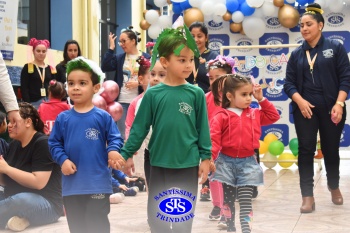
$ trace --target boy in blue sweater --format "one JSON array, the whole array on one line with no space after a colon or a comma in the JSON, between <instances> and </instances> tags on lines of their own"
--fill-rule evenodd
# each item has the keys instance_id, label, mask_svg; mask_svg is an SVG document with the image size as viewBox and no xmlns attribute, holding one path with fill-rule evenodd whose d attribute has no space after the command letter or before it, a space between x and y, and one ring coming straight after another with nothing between
<instances>
[{"instance_id":1,"label":"boy in blue sweater","mask_svg":"<svg viewBox=\"0 0 350 233\"><path fill-rule=\"evenodd\" d=\"M111 176L108 166L117 169L121 169L125 163L119 152L123 144L123 140L117 127L111 116L105 111L94 106L92 102L93 95L99 91L102 72L96 63L82 57L78 57L67 64L67 75L68 95L74 103L73 108L58 115L51 133L49 140L50 151L54 160L60 165L63 174L62 181L62 187L63 199L69 227L71 233L79 232L104 233L110 232L110 224L108 219L108 215L110 211L109 197L112 192Z\"/></svg>"}]
</instances>

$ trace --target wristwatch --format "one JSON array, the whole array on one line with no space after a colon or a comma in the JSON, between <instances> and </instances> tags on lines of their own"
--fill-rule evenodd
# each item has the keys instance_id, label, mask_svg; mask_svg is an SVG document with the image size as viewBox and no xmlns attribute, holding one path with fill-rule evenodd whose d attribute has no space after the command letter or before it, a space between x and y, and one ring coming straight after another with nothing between
<instances>
[{"instance_id":1,"label":"wristwatch","mask_svg":"<svg viewBox=\"0 0 350 233\"><path fill-rule=\"evenodd\" d=\"M344 107L344 102L338 101L335 103L338 104L342 107Z\"/></svg>"}]
</instances>

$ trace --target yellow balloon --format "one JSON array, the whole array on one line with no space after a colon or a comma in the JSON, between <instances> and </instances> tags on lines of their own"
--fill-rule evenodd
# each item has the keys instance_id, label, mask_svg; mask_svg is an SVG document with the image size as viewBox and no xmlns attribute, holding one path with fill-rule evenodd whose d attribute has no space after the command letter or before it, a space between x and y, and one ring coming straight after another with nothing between
<instances>
[{"instance_id":1,"label":"yellow balloon","mask_svg":"<svg viewBox=\"0 0 350 233\"><path fill-rule=\"evenodd\" d=\"M193 23L198 21L199 22L204 22L204 16L201 10L197 8L190 8L186 10L185 9L184 16L184 22L188 27Z\"/></svg>"},{"instance_id":2,"label":"yellow balloon","mask_svg":"<svg viewBox=\"0 0 350 233\"><path fill-rule=\"evenodd\" d=\"M292 28L298 25L300 17L300 15L298 11L293 7L287 4L281 7L280 8L278 12L278 18L281 25L287 28Z\"/></svg>"},{"instance_id":3,"label":"yellow balloon","mask_svg":"<svg viewBox=\"0 0 350 233\"><path fill-rule=\"evenodd\" d=\"M259 140L260 145L259 150L259 154L264 154L268 151L268 147L264 141Z\"/></svg>"},{"instance_id":4,"label":"yellow balloon","mask_svg":"<svg viewBox=\"0 0 350 233\"><path fill-rule=\"evenodd\" d=\"M264 140L262 140L266 143L267 147L268 147L271 142L278 140L277 136L272 133L268 133L264 138Z\"/></svg>"},{"instance_id":5,"label":"yellow balloon","mask_svg":"<svg viewBox=\"0 0 350 233\"><path fill-rule=\"evenodd\" d=\"M281 153L283 154L279 155L277 160L280 162L278 162L280 166L284 168L288 168L293 165L294 162L282 162L280 161L287 160L295 160L296 162L296 157L291 153Z\"/></svg>"}]
</instances>

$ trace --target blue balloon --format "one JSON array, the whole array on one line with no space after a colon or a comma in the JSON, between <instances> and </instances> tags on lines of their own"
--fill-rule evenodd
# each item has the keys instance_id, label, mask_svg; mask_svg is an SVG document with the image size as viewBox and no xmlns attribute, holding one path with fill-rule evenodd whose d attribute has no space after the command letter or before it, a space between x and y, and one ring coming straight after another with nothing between
<instances>
[{"instance_id":1,"label":"blue balloon","mask_svg":"<svg viewBox=\"0 0 350 233\"><path fill-rule=\"evenodd\" d=\"M176 14L180 14L183 10L181 7L180 3L177 3L173 2L172 6L173 4L173 9L172 9L175 15Z\"/></svg>"},{"instance_id":2,"label":"blue balloon","mask_svg":"<svg viewBox=\"0 0 350 233\"><path fill-rule=\"evenodd\" d=\"M239 6L239 4L238 0L227 0L226 3L227 10L231 13L236 12L234 11L238 10Z\"/></svg>"},{"instance_id":3,"label":"blue balloon","mask_svg":"<svg viewBox=\"0 0 350 233\"><path fill-rule=\"evenodd\" d=\"M244 16L248 16L252 15L255 11L255 8L250 7L250 6L245 2L241 4L240 7L240 11L242 12Z\"/></svg>"},{"instance_id":4,"label":"blue balloon","mask_svg":"<svg viewBox=\"0 0 350 233\"><path fill-rule=\"evenodd\" d=\"M238 0L239 4L241 4L247 0Z\"/></svg>"},{"instance_id":5,"label":"blue balloon","mask_svg":"<svg viewBox=\"0 0 350 233\"><path fill-rule=\"evenodd\" d=\"M309 0L298 0L298 4L302 6L303 6L308 3Z\"/></svg>"},{"instance_id":6,"label":"blue balloon","mask_svg":"<svg viewBox=\"0 0 350 233\"><path fill-rule=\"evenodd\" d=\"M185 1L180 3L181 8L184 10L188 9L192 7L189 2L189 0L187 0Z\"/></svg>"},{"instance_id":7,"label":"blue balloon","mask_svg":"<svg viewBox=\"0 0 350 233\"><path fill-rule=\"evenodd\" d=\"M310 4L315 2L315 0L309 0L308 3Z\"/></svg>"}]
</instances>

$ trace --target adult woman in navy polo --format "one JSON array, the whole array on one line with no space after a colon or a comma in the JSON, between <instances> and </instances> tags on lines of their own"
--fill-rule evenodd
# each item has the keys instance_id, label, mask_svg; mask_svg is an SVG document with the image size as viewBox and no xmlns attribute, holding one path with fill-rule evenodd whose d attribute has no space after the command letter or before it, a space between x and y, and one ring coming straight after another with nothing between
<instances>
[{"instance_id":1,"label":"adult woman in navy polo","mask_svg":"<svg viewBox=\"0 0 350 233\"><path fill-rule=\"evenodd\" d=\"M123 107L123 115L121 119L117 122L119 131L124 139L125 137L125 120L127 111L130 104L132 100L136 97L142 92L142 88L138 82L138 69L139 65L136 61L139 56L143 55L145 58L150 59L150 55L142 52L137 49L137 44L142 40L139 37L140 33L134 30L132 26L122 29L118 44L120 45L124 52L124 53L118 55L114 54L115 44L115 39L118 37L111 33L109 35L109 49L105 54L101 66L102 72L116 71L114 81L118 84L120 92L118 97L118 101Z\"/></svg>"},{"instance_id":2,"label":"adult woman in navy polo","mask_svg":"<svg viewBox=\"0 0 350 233\"><path fill-rule=\"evenodd\" d=\"M320 138L327 176L327 180L328 188L331 194L331 199L334 204L339 205L343 205L343 198L339 188L339 166L340 160L339 153L340 139L344 127L346 116L345 100L350 89L350 68L349 59L346 51L344 47L339 41L327 39L322 35L322 31L324 24L323 11L318 3L309 4L301 18L300 25L302 35L305 40L302 45L293 51L288 62L284 87L284 91L292 100L293 114L296 132L299 143L299 152L298 161L302 199L301 213L312 213L315 209L315 200L313 194L314 181L313 180L314 171L313 167L314 153L316 149L317 137L317 132L320 131Z\"/></svg>"}]
</instances>

